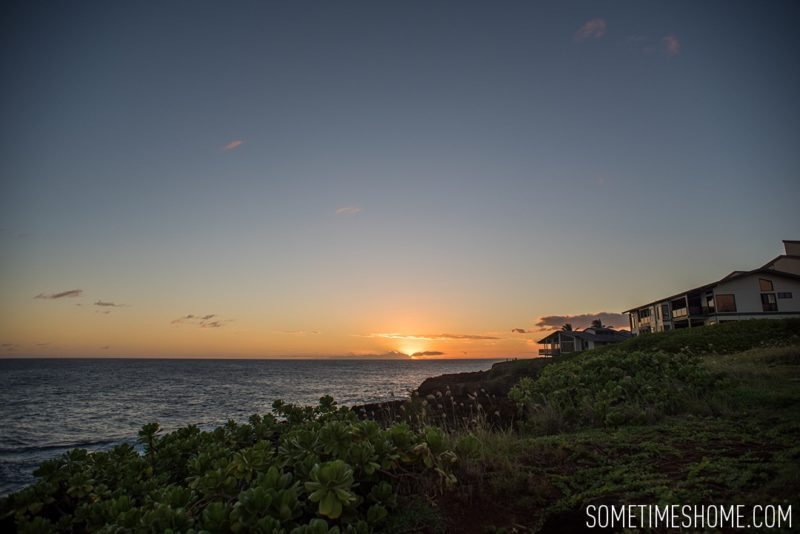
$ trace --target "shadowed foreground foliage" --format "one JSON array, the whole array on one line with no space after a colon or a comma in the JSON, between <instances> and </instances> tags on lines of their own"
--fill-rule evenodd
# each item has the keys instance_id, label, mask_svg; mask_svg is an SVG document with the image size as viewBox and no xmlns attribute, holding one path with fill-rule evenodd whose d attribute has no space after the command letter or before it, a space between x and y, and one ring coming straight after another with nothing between
<instances>
[{"instance_id":1,"label":"shadowed foreground foliage","mask_svg":"<svg viewBox=\"0 0 800 534\"><path fill-rule=\"evenodd\" d=\"M141 455L128 445L120 445L105 453L75 450L41 465L36 474L40 481L2 501L3 532L97 531L102 532L288 532L300 534L386 530L393 524L387 519L408 494L432 495L455 481L451 472L456 458L443 431L433 426L414 430L401 423L385 429L371 421L360 421L349 408L338 408L330 397L323 397L318 407L301 407L275 402L273 415L251 417L249 424L230 423L211 432L203 432L193 425L159 437L156 423L145 426L139 436L145 452Z\"/></svg>"},{"instance_id":2,"label":"shadowed foreground foliage","mask_svg":"<svg viewBox=\"0 0 800 534\"><path fill-rule=\"evenodd\" d=\"M326 533L331 532L562 532L583 528L588 504L792 504L797 511L800 490L800 320L753 321L643 336L614 346L550 360L509 362L479 376L459 376L441 381L444 391L433 389L394 406L376 421L359 419L365 413L337 407L330 397L313 408L274 403L274 414L252 417L248 424L230 423L209 433L190 426L162 436L153 424L140 432L143 454L124 444L104 453L76 450L40 466L37 483L0 503L0 527L3 532L156 532L169 531ZM501 393L513 380L513 426L501 415L509 399Z\"/></svg>"}]
</instances>

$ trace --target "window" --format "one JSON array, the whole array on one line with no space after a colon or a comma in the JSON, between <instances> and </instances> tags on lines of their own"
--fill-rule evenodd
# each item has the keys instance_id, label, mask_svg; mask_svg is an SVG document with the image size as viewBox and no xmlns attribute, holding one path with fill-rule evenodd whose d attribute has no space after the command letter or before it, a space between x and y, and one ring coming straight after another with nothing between
<instances>
[{"instance_id":1,"label":"window","mask_svg":"<svg viewBox=\"0 0 800 534\"><path fill-rule=\"evenodd\" d=\"M642 309L638 310L638 315L639 319L643 319L651 317L650 316L650 308L644 308L646 309Z\"/></svg>"},{"instance_id":2,"label":"window","mask_svg":"<svg viewBox=\"0 0 800 534\"><path fill-rule=\"evenodd\" d=\"M793 298L792 293L790 292L779 292L776 296L780 299L789 299Z\"/></svg>"},{"instance_id":3,"label":"window","mask_svg":"<svg viewBox=\"0 0 800 534\"><path fill-rule=\"evenodd\" d=\"M661 305L661 311L663 318L664 322L670 321L670 317L669 304L665 303Z\"/></svg>"},{"instance_id":4,"label":"window","mask_svg":"<svg viewBox=\"0 0 800 534\"><path fill-rule=\"evenodd\" d=\"M760 291L765 292L769 291L773 291L774 289L772 281L767 279L759 279L759 281Z\"/></svg>"},{"instance_id":5,"label":"window","mask_svg":"<svg viewBox=\"0 0 800 534\"><path fill-rule=\"evenodd\" d=\"M716 307L718 312L735 312L737 311L736 307L735 296L734 294L718 294L716 297Z\"/></svg>"},{"instance_id":6,"label":"window","mask_svg":"<svg viewBox=\"0 0 800 534\"><path fill-rule=\"evenodd\" d=\"M764 312L778 311L776 296L774 293L765 293L761 295L762 307Z\"/></svg>"}]
</instances>

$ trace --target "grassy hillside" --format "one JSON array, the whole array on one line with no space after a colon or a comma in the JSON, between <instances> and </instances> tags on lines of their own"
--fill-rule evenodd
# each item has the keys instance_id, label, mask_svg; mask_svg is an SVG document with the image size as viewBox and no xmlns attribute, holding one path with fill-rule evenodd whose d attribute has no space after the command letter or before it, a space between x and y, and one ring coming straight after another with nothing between
<instances>
[{"instance_id":1,"label":"grassy hillside","mask_svg":"<svg viewBox=\"0 0 800 534\"><path fill-rule=\"evenodd\" d=\"M800 501L800 321L757 321L644 336L605 349L553 360L536 379L523 379L512 391L524 413L519 432L478 432L481 451L473 458L464 458L457 471L460 482L448 502L450 522L467 532L482 532L487 522L506 529L555 531L583 526L585 505L645 503L674 504L793 504L796 511ZM477 513L485 517L480 528Z\"/></svg>"}]
</instances>

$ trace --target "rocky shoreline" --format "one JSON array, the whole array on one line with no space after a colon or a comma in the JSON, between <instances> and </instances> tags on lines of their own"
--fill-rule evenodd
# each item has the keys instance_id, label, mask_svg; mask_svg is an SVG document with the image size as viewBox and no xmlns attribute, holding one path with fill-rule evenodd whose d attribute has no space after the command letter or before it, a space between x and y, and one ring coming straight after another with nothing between
<instances>
[{"instance_id":1,"label":"rocky shoreline","mask_svg":"<svg viewBox=\"0 0 800 534\"><path fill-rule=\"evenodd\" d=\"M542 358L530 359L518 359L495 363L489 370L441 375L426 379L407 399L365 404L352 407L362 418L375 420L383 423L406 422L415 426L427 424L462 427L481 423L494 427L507 427L514 424L517 414L517 406L507 397L511 387L524 377L536 377L551 360Z\"/></svg>"}]
</instances>

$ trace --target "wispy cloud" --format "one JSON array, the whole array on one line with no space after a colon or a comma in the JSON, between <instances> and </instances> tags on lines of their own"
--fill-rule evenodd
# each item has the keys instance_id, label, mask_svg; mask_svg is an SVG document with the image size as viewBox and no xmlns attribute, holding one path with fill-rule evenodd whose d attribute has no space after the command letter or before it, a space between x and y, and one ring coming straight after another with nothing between
<instances>
[{"instance_id":1,"label":"wispy cloud","mask_svg":"<svg viewBox=\"0 0 800 534\"><path fill-rule=\"evenodd\" d=\"M317 330L309 330L311 331L303 330L284 330L280 331L276 331L275 333L280 334L296 336L317 335L321 334L321 332Z\"/></svg>"},{"instance_id":2,"label":"wispy cloud","mask_svg":"<svg viewBox=\"0 0 800 534\"><path fill-rule=\"evenodd\" d=\"M329 359L410 359L409 355L398 351L391 351L382 353L358 352L351 352L348 354L339 356L339 355L328 356Z\"/></svg>"},{"instance_id":3,"label":"wispy cloud","mask_svg":"<svg viewBox=\"0 0 800 534\"><path fill-rule=\"evenodd\" d=\"M83 290L79 289L74 289L56 293L48 294L40 293L33 298L37 299L50 299L71 298L78 297L82 296Z\"/></svg>"},{"instance_id":4,"label":"wispy cloud","mask_svg":"<svg viewBox=\"0 0 800 534\"><path fill-rule=\"evenodd\" d=\"M513 333L518 333L523 334L528 332L525 329L521 328L514 328L510 331Z\"/></svg>"},{"instance_id":5,"label":"wispy cloud","mask_svg":"<svg viewBox=\"0 0 800 534\"><path fill-rule=\"evenodd\" d=\"M234 150L235 149L239 147L243 144L243 140L234 140L224 145L223 150L228 151Z\"/></svg>"},{"instance_id":6,"label":"wispy cloud","mask_svg":"<svg viewBox=\"0 0 800 534\"><path fill-rule=\"evenodd\" d=\"M424 351L420 352L416 352L411 355L413 357L418 357L437 356L446 354L444 352L436 351Z\"/></svg>"},{"instance_id":7,"label":"wispy cloud","mask_svg":"<svg viewBox=\"0 0 800 534\"><path fill-rule=\"evenodd\" d=\"M336 212L337 215L353 215L360 212L362 208L350 206L352 207L342 207L337 209Z\"/></svg>"},{"instance_id":8,"label":"wispy cloud","mask_svg":"<svg viewBox=\"0 0 800 534\"><path fill-rule=\"evenodd\" d=\"M112 302L108 302L99 300L95 302L94 301L94 306L105 307L127 307L127 305L123 304L119 304Z\"/></svg>"},{"instance_id":9,"label":"wispy cloud","mask_svg":"<svg viewBox=\"0 0 800 534\"><path fill-rule=\"evenodd\" d=\"M14 343L2 343L4 344L0 344L0 350L3 350L8 352L12 352L16 351L19 347L20 346Z\"/></svg>"},{"instance_id":10,"label":"wispy cloud","mask_svg":"<svg viewBox=\"0 0 800 534\"><path fill-rule=\"evenodd\" d=\"M365 337L391 339L404 339L427 340L496 340L501 338L495 336L464 334L451 334L447 333L435 334L413 334L391 333L373 333L368 335Z\"/></svg>"},{"instance_id":11,"label":"wispy cloud","mask_svg":"<svg viewBox=\"0 0 800 534\"><path fill-rule=\"evenodd\" d=\"M220 328L233 320L231 319L221 319L215 314L197 315L193 314L189 314L170 321L173 325L190 325L197 326L201 328Z\"/></svg>"},{"instance_id":12,"label":"wispy cloud","mask_svg":"<svg viewBox=\"0 0 800 534\"><path fill-rule=\"evenodd\" d=\"M662 44L664 53L669 57L675 56L679 54L681 50L681 45L678 39L673 33L662 38Z\"/></svg>"},{"instance_id":13,"label":"wispy cloud","mask_svg":"<svg viewBox=\"0 0 800 534\"><path fill-rule=\"evenodd\" d=\"M101 351L102 350L109 350L110 348L110 346L108 345L103 346L99 347Z\"/></svg>"},{"instance_id":14,"label":"wispy cloud","mask_svg":"<svg viewBox=\"0 0 800 534\"><path fill-rule=\"evenodd\" d=\"M629 323L627 315L609 312L601 312L593 314L561 315L556 315L540 317L535 325L543 330L562 328L560 327L568 322L575 328L582 328L590 326L592 321L596 319L600 319L604 325L611 327L619 327L628 326Z\"/></svg>"},{"instance_id":15,"label":"wispy cloud","mask_svg":"<svg viewBox=\"0 0 800 534\"><path fill-rule=\"evenodd\" d=\"M586 22L579 28L575 34L575 42L582 42L588 39L597 39L602 38L605 34L607 26L606 21L601 18L596 18Z\"/></svg>"}]
</instances>

